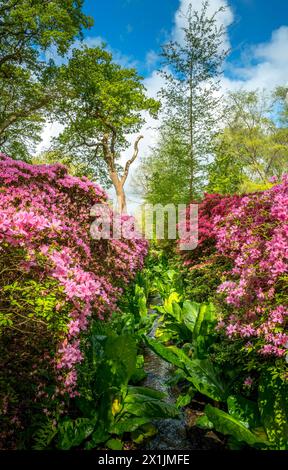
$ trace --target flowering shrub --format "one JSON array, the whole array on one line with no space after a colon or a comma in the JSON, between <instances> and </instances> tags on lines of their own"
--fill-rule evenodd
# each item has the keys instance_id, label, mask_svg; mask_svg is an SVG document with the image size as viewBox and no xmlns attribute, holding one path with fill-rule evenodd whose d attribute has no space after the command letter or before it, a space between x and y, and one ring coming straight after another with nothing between
<instances>
[{"instance_id":1,"label":"flowering shrub","mask_svg":"<svg viewBox=\"0 0 288 470\"><path fill-rule=\"evenodd\" d=\"M281 357L285 355L287 351L288 336L286 332L288 311L287 305L288 283L287 285L288 263L288 178L284 177L282 183L264 192L242 197L240 204L236 207L223 219L219 217L213 218L217 231L217 248L219 253L233 259L233 268L227 275L227 279L219 286L218 291L222 294L226 304L231 307L230 311L219 325L230 338L243 338L247 343L245 347L255 349L262 355Z\"/></svg>"},{"instance_id":2,"label":"flowering shrub","mask_svg":"<svg viewBox=\"0 0 288 470\"><path fill-rule=\"evenodd\" d=\"M90 235L90 227L93 220L90 214L93 204L107 204L107 197L101 188L84 177L80 178L70 176L63 165L29 165L0 154L0 193L1 207L0 230L0 282L1 286L0 309L1 352L6 367L0 379L2 413L10 414L9 403L16 401L15 390L21 381L24 396L33 388L34 402L38 397L48 398L47 386L49 385L52 397L68 395L72 397L77 396L77 367L83 359L81 344L89 330L90 318L104 319L117 309L116 302L124 287L142 266L147 250L147 241L135 237L129 240L123 239L93 240ZM126 220L127 216L117 220L121 227ZM14 421L19 420L15 414Z\"/></svg>"},{"instance_id":3,"label":"flowering shrub","mask_svg":"<svg viewBox=\"0 0 288 470\"><path fill-rule=\"evenodd\" d=\"M206 195L203 202L199 207L199 244L196 250L184 253L184 263L190 272L208 265L215 266L218 259L222 257L225 270L219 270L216 276L211 272L213 279L217 278L217 282L213 284L213 295L218 283L218 291L220 295L222 316L218 326L230 339L244 339L247 350L255 350L263 356L281 357L285 355L287 350L288 337L286 330L288 310L287 306L288 252L288 178L285 176L282 183L263 192L241 196L232 196Z\"/></svg>"},{"instance_id":4,"label":"flowering shrub","mask_svg":"<svg viewBox=\"0 0 288 470\"><path fill-rule=\"evenodd\" d=\"M240 200L240 196L222 196L218 194L206 194L203 200L198 207L198 244L195 250L187 251L179 251L183 264L181 268L187 296L197 302L204 302L214 295L218 286L221 281L221 277L224 271L230 268L231 264L230 260L226 257L220 255L216 249L216 227L214 223L214 217L218 216L223 217L229 212L230 208ZM185 238L177 241L178 246L184 242L189 245L193 238L193 233L189 234L189 214L190 210L188 206L187 211L187 234Z\"/></svg>"},{"instance_id":5,"label":"flowering shrub","mask_svg":"<svg viewBox=\"0 0 288 470\"><path fill-rule=\"evenodd\" d=\"M184 266L190 266L195 265L195 263L204 259L216 252L216 241L217 229L214 222L214 217L218 216L218 217L223 218L230 210L233 207L237 204L240 199L238 195L232 196L222 196L218 194L205 194L203 201L198 205L198 243L196 249L189 251L183 252ZM193 232L189 233L189 217L190 207L187 207L186 214L187 234L185 239L181 239L177 241L178 245L183 244L190 244L194 237Z\"/></svg>"}]
</instances>

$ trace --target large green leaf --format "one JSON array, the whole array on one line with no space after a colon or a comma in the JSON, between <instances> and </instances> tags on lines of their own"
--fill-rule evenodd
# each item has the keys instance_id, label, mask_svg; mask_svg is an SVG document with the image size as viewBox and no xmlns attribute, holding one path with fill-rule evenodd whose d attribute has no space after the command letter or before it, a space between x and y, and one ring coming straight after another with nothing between
<instances>
[{"instance_id":1,"label":"large green leaf","mask_svg":"<svg viewBox=\"0 0 288 470\"><path fill-rule=\"evenodd\" d=\"M216 401L221 401L225 400L225 396L226 394L224 385L220 379L218 373L214 368L211 362L207 359L200 360L198 359L193 359L186 363L187 370L189 371L189 376L187 376L187 380L192 383L197 390L201 393Z\"/></svg>"},{"instance_id":2,"label":"large green leaf","mask_svg":"<svg viewBox=\"0 0 288 470\"><path fill-rule=\"evenodd\" d=\"M152 418L148 417L137 417L125 414L117 421L117 422L113 424L109 431L113 434L120 435L121 435L127 432L132 432L139 428L141 426L150 422Z\"/></svg>"},{"instance_id":3,"label":"large green leaf","mask_svg":"<svg viewBox=\"0 0 288 470\"><path fill-rule=\"evenodd\" d=\"M288 450L288 389L287 385L283 383L279 377L273 378L272 373L268 372L262 374L259 385L259 398L258 402L262 420L269 439L273 445L274 448L281 450Z\"/></svg>"},{"instance_id":4,"label":"large green leaf","mask_svg":"<svg viewBox=\"0 0 288 470\"><path fill-rule=\"evenodd\" d=\"M169 296L169 297L164 300L164 311L172 315L176 315L176 317L179 322L180 319L180 315L178 319L177 317L177 312L179 315L179 309L178 311L174 313L173 308L173 304L176 303L176 304L180 301L180 297L178 293L176 292L172 292Z\"/></svg>"},{"instance_id":5,"label":"large green leaf","mask_svg":"<svg viewBox=\"0 0 288 470\"><path fill-rule=\"evenodd\" d=\"M96 419L81 418L77 418L76 420L66 420L59 425L59 434L57 448L64 450L68 450L73 447L78 446L88 437L92 434L95 428Z\"/></svg>"},{"instance_id":6,"label":"large green leaf","mask_svg":"<svg viewBox=\"0 0 288 470\"><path fill-rule=\"evenodd\" d=\"M174 346L168 347L151 338L146 338L147 342L153 351L165 360L170 363L181 369L184 369L187 373L187 380L192 383L199 392L213 399L213 400L222 401L225 397L225 388L219 378L217 373L209 360L190 359L183 350Z\"/></svg>"},{"instance_id":7,"label":"large green leaf","mask_svg":"<svg viewBox=\"0 0 288 470\"><path fill-rule=\"evenodd\" d=\"M110 360L114 364L113 369L114 374L119 376L120 381L127 384L130 378L136 370L137 355L137 351L135 339L130 335L122 335L120 336L114 336L108 337L105 346L105 353L107 360Z\"/></svg>"},{"instance_id":8,"label":"large green leaf","mask_svg":"<svg viewBox=\"0 0 288 470\"><path fill-rule=\"evenodd\" d=\"M172 305L172 315L175 319L177 322L181 322L182 311L180 306L177 302L173 302Z\"/></svg>"},{"instance_id":9,"label":"large green leaf","mask_svg":"<svg viewBox=\"0 0 288 470\"><path fill-rule=\"evenodd\" d=\"M121 441L118 439L110 439L105 443L106 447L107 447L112 450L121 450L123 449L123 445Z\"/></svg>"},{"instance_id":10,"label":"large green leaf","mask_svg":"<svg viewBox=\"0 0 288 470\"><path fill-rule=\"evenodd\" d=\"M185 325L193 334L194 330L198 316L200 309L200 304L199 304L195 302L188 301L184 301L182 309L182 318Z\"/></svg>"},{"instance_id":11,"label":"large green leaf","mask_svg":"<svg viewBox=\"0 0 288 470\"><path fill-rule=\"evenodd\" d=\"M146 387L138 386L129 386L128 389L128 395L142 395L150 397L157 399L162 399L166 397L167 395L163 392L161 392L157 390Z\"/></svg>"},{"instance_id":12,"label":"large green leaf","mask_svg":"<svg viewBox=\"0 0 288 470\"><path fill-rule=\"evenodd\" d=\"M261 427L261 419L257 403L247 399L240 395L235 396L228 396L227 403L229 414L235 418L241 421L246 427L251 429Z\"/></svg>"},{"instance_id":13,"label":"large green leaf","mask_svg":"<svg viewBox=\"0 0 288 470\"><path fill-rule=\"evenodd\" d=\"M179 359L179 357L174 353L170 347L167 347L162 344L156 340L152 338L146 337L144 338L146 342L152 350L166 361L178 367L179 368L183 369L183 361Z\"/></svg>"},{"instance_id":14,"label":"large green leaf","mask_svg":"<svg viewBox=\"0 0 288 470\"><path fill-rule=\"evenodd\" d=\"M88 450L94 449L96 447L100 444L106 441L109 437L109 433L105 428L104 423L98 422L95 430L92 434L89 441L85 444L85 449Z\"/></svg>"},{"instance_id":15,"label":"large green leaf","mask_svg":"<svg viewBox=\"0 0 288 470\"><path fill-rule=\"evenodd\" d=\"M175 406L160 400L158 398L154 398L146 394L140 393L130 390L126 396L124 402L121 414L129 413L129 414L140 417L150 417L151 419L164 418L174 418L178 416L179 412Z\"/></svg>"},{"instance_id":16,"label":"large green leaf","mask_svg":"<svg viewBox=\"0 0 288 470\"><path fill-rule=\"evenodd\" d=\"M206 304L202 304L201 303L200 308L196 321L193 334L193 337L195 340L200 333L200 332L203 320L204 320L205 314L208 308L208 305Z\"/></svg>"},{"instance_id":17,"label":"large green leaf","mask_svg":"<svg viewBox=\"0 0 288 470\"><path fill-rule=\"evenodd\" d=\"M143 444L144 440L152 437L157 434L157 429L153 424L149 423L147 423L147 424L136 430L132 433L131 437L134 442L138 444Z\"/></svg>"},{"instance_id":18,"label":"large green leaf","mask_svg":"<svg viewBox=\"0 0 288 470\"><path fill-rule=\"evenodd\" d=\"M245 443L251 446L261 447L262 446L267 446L267 442L261 439L250 431L243 423L234 417L223 411L210 405L206 405L205 409L205 413L207 417L213 424L216 430L222 434L231 436L239 442Z\"/></svg>"},{"instance_id":19,"label":"large green leaf","mask_svg":"<svg viewBox=\"0 0 288 470\"><path fill-rule=\"evenodd\" d=\"M148 310L147 307L147 299L146 299L144 287L142 287L137 284L136 283L135 290L135 298L137 305L139 314L141 319L145 319L147 315Z\"/></svg>"},{"instance_id":20,"label":"large green leaf","mask_svg":"<svg viewBox=\"0 0 288 470\"><path fill-rule=\"evenodd\" d=\"M182 349L172 346L170 349L179 359L182 363L182 367L187 371L187 380L192 383L197 390L201 393L217 401L223 401L225 398L225 389L224 385L220 379L218 373L213 366L210 360L206 359L201 360L199 359L190 359L185 353Z\"/></svg>"}]
</instances>

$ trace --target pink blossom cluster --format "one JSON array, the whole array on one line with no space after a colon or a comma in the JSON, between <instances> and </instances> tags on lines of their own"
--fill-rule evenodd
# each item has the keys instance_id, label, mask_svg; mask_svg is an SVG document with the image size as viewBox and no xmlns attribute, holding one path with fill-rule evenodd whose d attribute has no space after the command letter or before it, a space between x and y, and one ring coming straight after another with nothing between
<instances>
[{"instance_id":1,"label":"pink blossom cluster","mask_svg":"<svg viewBox=\"0 0 288 470\"><path fill-rule=\"evenodd\" d=\"M191 269L208 263L213 264L216 256L221 256L232 264L232 269L220 274L223 278L218 290L219 296L222 303L222 317L216 329L223 331L231 340L242 338L248 348L254 350L263 356L281 357L286 355L288 346L288 334L287 330L288 318L287 293L288 265L288 176L284 175L282 183L274 186L268 190L248 195L222 196L216 194L206 195L199 207L199 243L196 250L184 253L183 264Z\"/></svg>"},{"instance_id":2,"label":"pink blossom cluster","mask_svg":"<svg viewBox=\"0 0 288 470\"><path fill-rule=\"evenodd\" d=\"M184 266L192 266L215 251L216 235L217 229L215 221L222 219L229 211L231 207L235 207L241 198L237 195L231 196L222 196L218 194L205 194L203 201L198 206L198 218L197 222L198 226L198 241L196 249L180 253L184 261ZM186 220L179 223L178 228L180 234L186 232L185 236L182 235L177 242L178 246L183 245L193 245L195 234L193 227L195 223L195 220L190 220L190 206L188 206L186 210Z\"/></svg>"},{"instance_id":3,"label":"pink blossom cluster","mask_svg":"<svg viewBox=\"0 0 288 470\"><path fill-rule=\"evenodd\" d=\"M287 330L288 308L285 299L285 289L287 292L288 253L288 177L284 175L282 183L264 192L244 196L238 204L222 219L217 218L214 222L216 227L216 247L219 253L233 260L233 269L226 276L226 280L219 287L218 291L224 295L224 300L233 310L233 314L229 314L221 325L230 338L240 337L252 340L257 351L264 356L283 356L287 354L288 338Z\"/></svg>"},{"instance_id":4,"label":"pink blossom cluster","mask_svg":"<svg viewBox=\"0 0 288 470\"><path fill-rule=\"evenodd\" d=\"M96 204L107 204L107 195L100 187L84 177L80 178L70 176L63 165L31 165L20 161L16 161L0 153L0 193L1 207L0 230L0 252L4 253L13 249L19 260L19 265L25 275L38 280L49 278L56 280L62 295L56 307L59 316L67 313L69 319L62 332L58 332L58 351L51 351L51 360L59 381L59 390L63 393L67 392L73 397L77 392L77 365L82 362L81 341L83 334L89 330L89 320L93 317L104 319L117 309L117 300L124 286L132 280L138 270L142 268L148 247L146 241L137 237L129 239L92 240L90 233L90 227L93 220L90 214L91 208ZM126 221L126 216L119 219L120 226Z\"/></svg>"}]
</instances>

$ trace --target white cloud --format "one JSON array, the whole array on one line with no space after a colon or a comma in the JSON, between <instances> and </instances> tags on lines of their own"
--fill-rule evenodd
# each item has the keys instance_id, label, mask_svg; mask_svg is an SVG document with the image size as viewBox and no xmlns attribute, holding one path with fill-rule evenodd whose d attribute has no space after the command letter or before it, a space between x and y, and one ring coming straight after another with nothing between
<instances>
[{"instance_id":1,"label":"white cloud","mask_svg":"<svg viewBox=\"0 0 288 470\"><path fill-rule=\"evenodd\" d=\"M151 68L155 67L156 63L159 61L159 57L158 53L153 50L151 50L147 52L146 57L146 65L149 70L151 70Z\"/></svg>"},{"instance_id":2,"label":"white cloud","mask_svg":"<svg viewBox=\"0 0 288 470\"><path fill-rule=\"evenodd\" d=\"M231 69L236 79L223 78L223 87L234 90L240 87L244 89L251 90L265 88L270 90L279 85L284 85L288 84L288 26L283 26L272 32L271 38L269 42L264 43L252 46L249 52L248 57L246 56L245 62L242 67L235 67Z\"/></svg>"}]
</instances>

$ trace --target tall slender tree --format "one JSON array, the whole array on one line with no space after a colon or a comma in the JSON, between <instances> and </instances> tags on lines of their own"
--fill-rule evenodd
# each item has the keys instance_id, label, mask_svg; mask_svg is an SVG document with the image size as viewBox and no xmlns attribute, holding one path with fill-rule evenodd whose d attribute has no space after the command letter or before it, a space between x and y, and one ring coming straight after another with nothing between
<instances>
[{"instance_id":1,"label":"tall slender tree","mask_svg":"<svg viewBox=\"0 0 288 470\"><path fill-rule=\"evenodd\" d=\"M218 26L217 16L223 11L222 7L211 16L208 15L209 2L204 0L200 11L195 11L190 3L187 12L182 12L183 22L183 38L181 42L170 42L162 47L163 67L161 74L167 82L161 93L166 105L167 125L172 124L187 145L187 152L185 160L189 162L189 195L191 200L197 195L203 184L203 166L209 155L211 136L216 129L219 118L217 111L220 102L219 93L219 79L223 62L228 52L224 47L226 31L223 26Z\"/></svg>"}]
</instances>

